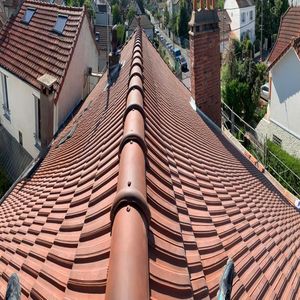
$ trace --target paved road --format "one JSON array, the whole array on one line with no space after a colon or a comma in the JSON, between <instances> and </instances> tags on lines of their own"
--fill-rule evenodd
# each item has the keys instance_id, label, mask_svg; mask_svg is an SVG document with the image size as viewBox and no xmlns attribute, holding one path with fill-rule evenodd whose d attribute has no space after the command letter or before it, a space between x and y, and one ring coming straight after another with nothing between
<instances>
[{"instance_id":1,"label":"paved road","mask_svg":"<svg viewBox=\"0 0 300 300\"><path fill-rule=\"evenodd\" d=\"M173 46L174 47L179 48L182 54L185 58L187 62L188 68L189 70L190 68L190 53L189 49L185 49L181 47L181 45L176 44L172 38L170 37L169 37L168 33L161 28L159 26L159 21L156 19L154 17L151 13L150 11L146 10L146 12L150 17L151 22L154 26L154 27L160 31L161 35L165 38L167 42L171 43ZM190 73L189 71L185 73L182 73L182 81L190 90Z\"/></svg>"}]
</instances>

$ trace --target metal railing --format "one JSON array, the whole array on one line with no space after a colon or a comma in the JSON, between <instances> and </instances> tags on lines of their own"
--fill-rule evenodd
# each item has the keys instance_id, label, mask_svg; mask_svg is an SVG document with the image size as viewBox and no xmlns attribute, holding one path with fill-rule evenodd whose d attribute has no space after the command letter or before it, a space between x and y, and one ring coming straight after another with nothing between
<instances>
[{"instance_id":1,"label":"metal railing","mask_svg":"<svg viewBox=\"0 0 300 300\"><path fill-rule=\"evenodd\" d=\"M268 148L267 141L267 137L258 132L230 108L226 103L222 102L222 122L223 128L227 129L259 162L261 162L274 178L278 181L288 190L298 198L300 198L300 176L297 174L290 168L277 156Z\"/></svg>"}]
</instances>

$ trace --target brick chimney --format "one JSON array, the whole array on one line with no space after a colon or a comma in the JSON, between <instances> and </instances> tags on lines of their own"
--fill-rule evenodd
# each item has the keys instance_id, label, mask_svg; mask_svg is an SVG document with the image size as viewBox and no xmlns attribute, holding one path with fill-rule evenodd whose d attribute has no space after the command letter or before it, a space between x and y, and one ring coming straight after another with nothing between
<instances>
[{"instance_id":1,"label":"brick chimney","mask_svg":"<svg viewBox=\"0 0 300 300\"><path fill-rule=\"evenodd\" d=\"M216 125L221 126L221 104L220 81L220 69L221 65L220 46L219 21L217 11L214 0L206 0L206 6L204 0L200 0L200 8L197 10L197 0L193 0L193 11L189 25L190 29L189 33L190 37L190 50L191 72L191 90L192 96L195 101L198 108L206 114Z\"/></svg>"},{"instance_id":2,"label":"brick chimney","mask_svg":"<svg viewBox=\"0 0 300 300\"><path fill-rule=\"evenodd\" d=\"M41 146L43 152L45 150L52 140L53 136L53 129L54 123L53 119L54 113L54 85L58 79L48 74L45 74L37 79L41 85L40 96L40 114L41 122L40 126L41 140Z\"/></svg>"}]
</instances>

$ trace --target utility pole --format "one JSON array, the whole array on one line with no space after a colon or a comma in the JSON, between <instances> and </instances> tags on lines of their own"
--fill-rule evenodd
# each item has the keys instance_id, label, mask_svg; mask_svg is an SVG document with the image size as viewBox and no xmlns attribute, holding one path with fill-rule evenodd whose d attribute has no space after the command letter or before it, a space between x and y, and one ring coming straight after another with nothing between
<instances>
[{"instance_id":1,"label":"utility pole","mask_svg":"<svg viewBox=\"0 0 300 300\"><path fill-rule=\"evenodd\" d=\"M260 45L261 59L261 63L263 60L263 0L261 0L261 41Z\"/></svg>"}]
</instances>

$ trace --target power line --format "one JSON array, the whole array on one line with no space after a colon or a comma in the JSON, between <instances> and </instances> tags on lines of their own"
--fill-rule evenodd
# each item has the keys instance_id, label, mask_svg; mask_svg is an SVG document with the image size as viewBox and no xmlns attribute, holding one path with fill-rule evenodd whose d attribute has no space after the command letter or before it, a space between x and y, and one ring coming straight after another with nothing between
<instances>
[{"instance_id":1,"label":"power line","mask_svg":"<svg viewBox=\"0 0 300 300\"><path fill-rule=\"evenodd\" d=\"M236 31L245 27L246 27L251 24L255 22L255 20L252 20L252 21L240 27L235 29L231 29L231 31Z\"/></svg>"}]
</instances>

